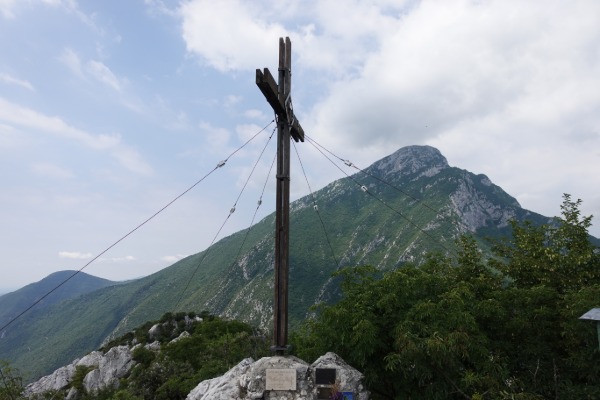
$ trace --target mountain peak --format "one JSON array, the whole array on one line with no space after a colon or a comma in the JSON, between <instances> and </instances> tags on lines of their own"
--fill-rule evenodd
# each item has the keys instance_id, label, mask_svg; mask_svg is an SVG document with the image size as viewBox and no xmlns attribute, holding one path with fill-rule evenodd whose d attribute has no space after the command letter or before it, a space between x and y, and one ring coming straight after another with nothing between
<instances>
[{"instance_id":1,"label":"mountain peak","mask_svg":"<svg viewBox=\"0 0 600 400\"><path fill-rule=\"evenodd\" d=\"M391 174L410 175L414 174L432 176L436 174L441 170L449 167L448 163L445 157L441 154L439 150L430 146L422 146L414 145L401 148L392 154L378 161L371 166L385 175Z\"/></svg>"}]
</instances>

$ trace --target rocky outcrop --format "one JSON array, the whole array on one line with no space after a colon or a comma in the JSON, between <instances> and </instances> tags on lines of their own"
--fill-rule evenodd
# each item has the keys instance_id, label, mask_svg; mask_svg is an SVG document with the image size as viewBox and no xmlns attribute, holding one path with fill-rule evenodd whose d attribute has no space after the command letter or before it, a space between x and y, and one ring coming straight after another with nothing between
<instances>
[{"instance_id":1,"label":"rocky outcrop","mask_svg":"<svg viewBox=\"0 0 600 400\"><path fill-rule=\"evenodd\" d=\"M426 176L430 177L449 167L447 160L436 148L429 146L408 146L400 149L394 153L374 163L369 169L378 170L383 176L394 175L411 175L416 174L416 178L422 176Z\"/></svg>"},{"instance_id":2,"label":"rocky outcrop","mask_svg":"<svg viewBox=\"0 0 600 400\"><path fill-rule=\"evenodd\" d=\"M312 370L321 369L336 369L339 388L340 392L352 392L355 394L354 399L365 400L368 398L368 393L362 383L363 374L346 363L343 359L333 352L329 352L318 358L311 366Z\"/></svg>"},{"instance_id":3,"label":"rocky outcrop","mask_svg":"<svg viewBox=\"0 0 600 400\"><path fill-rule=\"evenodd\" d=\"M98 364L93 365L96 367L85 376L83 383L84 387L87 392L94 392L100 389L112 387L118 387L120 378L124 377L128 373L135 363L132 358L131 352L128 346L118 346L112 348L98 360Z\"/></svg>"},{"instance_id":4,"label":"rocky outcrop","mask_svg":"<svg viewBox=\"0 0 600 400\"><path fill-rule=\"evenodd\" d=\"M31 397L32 395L41 393L52 390L59 390L67 386L71 381L76 369L76 363L80 360L75 360L72 364L59 368L51 374L40 378L39 380L28 385L24 393L25 397Z\"/></svg>"},{"instance_id":5,"label":"rocky outcrop","mask_svg":"<svg viewBox=\"0 0 600 400\"><path fill-rule=\"evenodd\" d=\"M185 330L175 337L178 325L176 321L171 320L163 323L156 324L149 329L148 337L152 339L174 337L171 341L162 343L158 340L145 344L139 343L135 337L126 345L120 345L112 347L106 352L94 351L64 367L58 369L52 373L27 386L23 396L31 398L49 391L63 391L66 395L66 400L79 398L82 390L86 393L93 393L103 389L118 388L121 379L127 376L136 364L132 354L138 347L142 346L146 349L156 353L160 352L162 347L190 337L190 333ZM202 318L196 316L191 318L186 315L183 320L185 327L189 329L194 323L202 322ZM73 381L83 378L79 383ZM85 376L80 375L83 371Z\"/></svg>"},{"instance_id":6,"label":"rocky outcrop","mask_svg":"<svg viewBox=\"0 0 600 400\"><path fill-rule=\"evenodd\" d=\"M458 223L462 228L462 232L475 232L480 228L492 225L499 228L508 226L510 221L516 219L516 208L521 206L515 200L514 204L506 205L495 202L491 199L481 190L477 187L477 183L470 175L465 174L456 191L450 195L451 204L450 205L453 211L458 217ZM492 186L488 178L482 175L478 177L480 185L488 186Z\"/></svg>"},{"instance_id":7,"label":"rocky outcrop","mask_svg":"<svg viewBox=\"0 0 600 400\"><path fill-rule=\"evenodd\" d=\"M369 393L362 384L363 375L334 353L328 353L318 359L311 365L293 356L280 356L266 357L254 362L251 358L244 360L220 377L204 381L189 393L186 400L244 400L248 399L295 400L311 400L319 398L317 392L335 390L339 395L352 393L354 400L368 400ZM293 390L271 390L267 385L267 375L269 370L282 371L295 371L295 385ZM316 376L319 369L335 370L335 385L317 383Z\"/></svg>"},{"instance_id":8,"label":"rocky outcrop","mask_svg":"<svg viewBox=\"0 0 600 400\"><path fill-rule=\"evenodd\" d=\"M157 340L163 337L167 337L172 336L174 332L178 329L178 323L174 321L166 321L164 322L155 324L149 329L148 334L151 340ZM191 318L186 315L183 320L186 328L188 328L193 324L202 321L202 318L198 317Z\"/></svg>"},{"instance_id":9,"label":"rocky outcrop","mask_svg":"<svg viewBox=\"0 0 600 400\"><path fill-rule=\"evenodd\" d=\"M251 357L243 360L237 365L227 372L223 376L203 381L190 392L185 400L205 400L212 399L216 400L235 399L240 399L242 395L242 388L245 384L241 381L254 361Z\"/></svg>"},{"instance_id":10,"label":"rocky outcrop","mask_svg":"<svg viewBox=\"0 0 600 400\"><path fill-rule=\"evenodd\" d=\"M127 346L115 346L105 353L98 351L92 352L80 359L76 359L70 364L57 370L51 374L27 386L25 396L27 397L53 390L59 390L67 388L71 385L77 369L82 367L90 369L83 379L83 387L87 392L91 392L110 387L118 387L119 383L119 379L126 376L135 363L132 358L131 349ZM75 388L71 388L70 392L72 397Z\"/></svg>"}]
</instances>

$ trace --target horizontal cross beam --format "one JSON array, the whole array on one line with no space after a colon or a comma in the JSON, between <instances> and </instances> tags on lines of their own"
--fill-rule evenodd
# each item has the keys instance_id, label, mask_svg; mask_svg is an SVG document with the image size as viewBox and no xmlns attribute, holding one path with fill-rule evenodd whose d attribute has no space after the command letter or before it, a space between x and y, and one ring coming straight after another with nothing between
<instances>
[{"instance_id":1,"label":"horizontal cross beam","mask_svg":"<svg viewBox=\"0 0 600 400\"><path fill-rule=\"evenodd\" d=\"M278 86L270 72L268 68L264 68L264 73L260 69L256 69L256 83L259 88L275 112L279 116L286 116L286 111L285 106L279 101L278 96Z\"/></svg>"},{"instance_id":2,"label":"horizontal cross beam","mask_svg":"<svg viewBox=\"0 0 600 400\"><path fill-rule=\"evenodd\" d=\"M264 68L264 72L256 68L256 84L265 97L267 101L271 106L278 117L289 123L290 133L293 139L297 142L304 142L304 131L294 114L289 104L285 104L280 99L278 93L278 86L268 68Z\"/></svg>"}]
</instances>

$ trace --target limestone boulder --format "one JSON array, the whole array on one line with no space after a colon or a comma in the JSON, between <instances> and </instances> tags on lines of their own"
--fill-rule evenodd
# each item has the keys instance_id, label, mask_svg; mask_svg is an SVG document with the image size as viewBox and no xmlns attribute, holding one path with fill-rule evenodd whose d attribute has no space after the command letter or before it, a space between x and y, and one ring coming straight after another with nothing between
<instances>
[{"instance_id":1,"label":"limestone boulder","mask_svg":"<svg viewBox=\"0 0 600 400\"><path fill-rule=\"evenodd\" d=\"M43 377L27 386L24 393L25 397L30 397L35 394L51 390L59 390L67 386L71 381L76 369L75 363L80 360L75 360L75 362L56 370L51 374Z\"/></svg>"},{"instance_id":2,"label":"limestone boulder","mask_svg":"<svg viewBox=\"0 0 600 400\"><path fill-rule=\"evenodd\" d=\"M132 358L131 352L128 346L117 346L112 348L100 359L96 369L89 372L85 377L83 383L87 392L93 392L102 389L112 387L118 387L120 378L124 377L128 373L135 363Z\"/></svg>"},{"instance_id":3,"label":"limestone boulder","mask_svg":"<svg viewBox=\"0 0 600 400\"><path fill-rule=\"evenodd\" d=\"M201 382L198 386L189 393L186 400L307 400L317 400L318 396L318 391L329 385L316 385L316 371L321 368L330 370L334 369L339 392L352 394L352 400L368 400L370 394L362 384L363 375L334 353L328 353L318 359L311 365L293 356L281 356L265 357L255 362L250 358L244 360L222 376ZM267 385L267 374L282 370L295 372L295 384L292 388L284 390L275 390L272 382Z\"/></svg>"},{"instance_id":4,"label":"limestone boulder","mask_svg":"<svg viewBox=\"0 0 600 400\"><path fill-rule=\"evenodd\" d=\"M254 361L251 357L243 360L237 365L223 375L219 377L203 381L186 396L186 400L227 400L246 399L244 386L245 380L245 374Z\"/></svg>"}]
</instances>

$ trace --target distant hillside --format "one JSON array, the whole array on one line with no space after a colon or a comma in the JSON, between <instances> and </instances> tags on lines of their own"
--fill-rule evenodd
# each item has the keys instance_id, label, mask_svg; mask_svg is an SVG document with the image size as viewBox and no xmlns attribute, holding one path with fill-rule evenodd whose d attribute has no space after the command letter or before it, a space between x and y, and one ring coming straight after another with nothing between
<instances>
[{"instance_id":1,"label":"distant hillside","mask_svg":"<svg viewBox=\"0 0 600 400\"><path fill-rule=\"evenodd\" d=\"M30 306L63 282L68 279L69 280L37 304L36 308L40 310L61 302L68 299L73 299L85 294L107 286L115 285L115 282L89 275L85 273L81 272L74 276L76 271L67 271L54 272L38 282L33 283L13 292L0 296L0 326L4 325L17 315Z\"/></svg>"},{"instance_id":2,"label":"distant hillside","mask_svg":"<svg viewBox=\"0 0 600 400\"><path fill-rule=\"evenodd\" d=\"M510 234L509 220L529 220L537 224L548 222L548 218L521 208L517 201L487 178L449 165L437 149L427 146L409 146L401 149L348 178L337 180L324 188L291 204L289 313L292 326L304 318L314 303L335 299L339 288L330 275L340 267L370 264L382 270L397 268L408 262L420 262L430 252L454 255L455 239L466 233L472 234L485 248L490 248L486 238ZM270 329L272 314L273 282L274 214L263 219L248 231L241 231L221 240L203 252L188 257L153 275L120 285L106 287L48 307L42 311L38 308L0 334L0 359L8 359L34 379L98 347L103 343L169 311L207 311Z\"/></svg>"}]
</instances>

